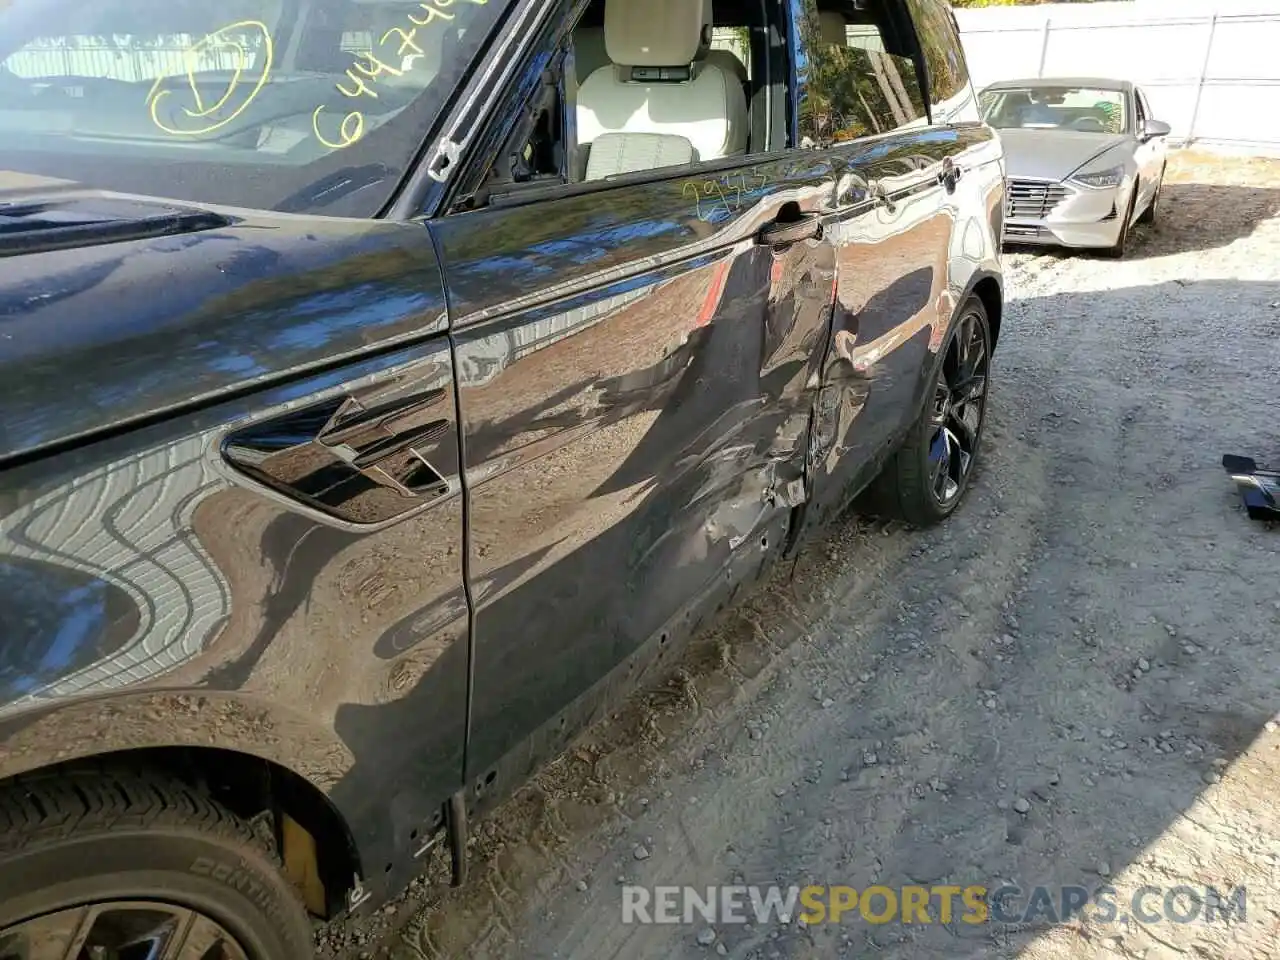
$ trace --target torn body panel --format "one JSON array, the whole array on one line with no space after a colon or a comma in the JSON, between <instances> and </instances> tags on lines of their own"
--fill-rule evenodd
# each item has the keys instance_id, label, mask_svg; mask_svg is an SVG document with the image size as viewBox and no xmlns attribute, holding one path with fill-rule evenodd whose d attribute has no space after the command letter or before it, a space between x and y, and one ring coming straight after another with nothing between
<instances>
[{"instance_id":1,"label":"torn body panel","mask_svg":"<svg viewBox=\"0 0 1280 960\"><path fill-rule=\"evenodd\" d=\"M848 504L875 476L919 415L926 385L932 381L940 349L958 307L980 272L998 273L999 248L990 224L981 214L989 208L983 197L1000 191L999 146L990 130L976 125L903 131L874 142L859 142L833 149L842 162L837 190L839 220L827 231L835 250L837 274L833 314L814 423L809 468L813 475L813 501L805 524L819 524ZM963 176L947 177L958 168Z\"/></svg>"},{"instance_id":2,"label":"torn body panel","mask_svg":"<svg viewBox=\"0 0 1280 960\"><path fill-rule=\"evenodd\" d=\"M474 784L532 769L577 721L590 716L603 679L666 632L693 628L723 586L735 586L782 548L794 504L802 501L810 417L826 344L835 254L822 238L771 247L755 241L763 226L801 216L831 214L835 180L831 164L819 156L803 155L690 181L680 177L451 217L431 226L444 259L453 315L469 517L469 573L475 612L474 676L466 776Z\"/></svg>"}]
</instances>

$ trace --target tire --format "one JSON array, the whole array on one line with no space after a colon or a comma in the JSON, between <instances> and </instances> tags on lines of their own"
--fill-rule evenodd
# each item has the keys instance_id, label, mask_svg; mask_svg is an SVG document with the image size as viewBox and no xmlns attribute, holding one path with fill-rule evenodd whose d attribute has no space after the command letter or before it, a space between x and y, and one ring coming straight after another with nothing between
<instances>
[{"instance_id":1,"label":"tire","mask_svg":"<svg viewBox=\"0 0 1280 960\"><path fill-rule=\"evenodd\" d=\"M1159 203L1161 196L1165 171L1163 167L1160 176L1148 207L1144 211L1138 219L1139 224L1147 225L1154 224L1157 220Z\"/></svg>"},{"instance_id":2,"label":"tire","mask_svg":"<svg viewBox=\"0 0 1280 960\"><path fill-rule=\"evenodd\" d=\"M985 422L989 387L989 367L992 349L989 319L983 302L975 295L966 300L958 312L942 348L933 388L928 392L921 411L905 439L873 483L864 502L875 512L896 518L918 527L931 526L944 520L956 510L968 488L976 463ZM962 340L974 337L980 338L982 356L976 358L970 380L982 377L981 394L976 419L965 417L972 430L972 439L963 470L956 479L955 489L944 498L938 494L938 437L947 445L947 470L951 468L953 452L938 423L939 417L950 426L946 415L940 415L938 406L942 383L964 382L965 374L956 370L964 361L958 353ZM947 409L959 410L961 405L952 406L954 391L947 401Z\"/></svg>"},{"instance_id":3,"label":"tire","mask_svg":"<svg viewBox=\"0 0 1280 960\"><path fill-rule=\"evenodd\" d=\"M187 946L180 958L201 957L213 943L230 941L227 956L259 960L306 960L313 955L311 924L299 898L277 867L273 856L245 823L202 794L180 782L138 773L85 770L16 780L0 789L0 956L27 956L18 944L79 928L86 938L85 952L102 945L109 956L122 937L139 937L139 930Z\"/></svg>"},{"instance_id":4,"label":"tire","mask_svg":"<svg viewBox=\"0 0 1280 960\"><path fill-rule=\"evenodd\" d=\"M1123 219L1119 237L1115 245L1100 251L1103 256L1114 259L1121 259L1125 256L1138 194L1138 185L1136 182Z\"/></svg>"}]
</instances>

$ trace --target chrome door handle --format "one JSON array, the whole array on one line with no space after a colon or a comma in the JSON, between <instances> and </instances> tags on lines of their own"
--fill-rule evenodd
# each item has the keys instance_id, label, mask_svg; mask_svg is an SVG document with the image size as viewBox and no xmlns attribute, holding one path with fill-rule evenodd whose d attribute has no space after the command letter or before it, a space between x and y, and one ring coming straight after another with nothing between
<instances>
[{"instance_id":1,"label":"chrome door handle","mask_svg":"<svg viewBox=\"0 0 1280 960\"><path fill-rule=\"evenodd\" d=\"M786 246L808 239L821 239L823 232L823 224L820 216L810 214L793 221L773 221L765 225L757 235L757 244L775 247Z\"/></svg>"},{"instance_id":2,"label":"chrome door handle","mask_svg":"<svg viewBox=\"0 0 1280 960\"><path fill-rule=\"evenodd\" d=\"M888 213L892 214L896 212L896 205L891 198L883 185L877 182L870 185L870 193L872 200L874 206L883 206Z\"/></svg>"}]
</instances>

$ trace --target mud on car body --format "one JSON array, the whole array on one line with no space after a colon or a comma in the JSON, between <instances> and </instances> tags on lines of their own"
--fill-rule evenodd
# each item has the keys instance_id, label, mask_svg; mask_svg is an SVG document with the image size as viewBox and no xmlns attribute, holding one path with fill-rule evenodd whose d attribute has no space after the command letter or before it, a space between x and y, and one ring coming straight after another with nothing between
<instances>
[{"instance_id":1,"label":"mud on car body","mask_svg":"<svg viewBox=\"0 0 1280 960\"><path fill-rule=\"evenodd\" d=\"M107 955L148 945L169 956L287 958L310 954L308 919L366 908L395 892L443 842L462 880L468 823L511 791L815 529L859 496L915 524L938 522L955 510L974 471L1001 314L1002 149L978 112L950 12L936 0L741 2L602 0L229 0L102 0L94 5L13 0L0 13L0 403L0 957Z\"/></svg>"}]
</instances>

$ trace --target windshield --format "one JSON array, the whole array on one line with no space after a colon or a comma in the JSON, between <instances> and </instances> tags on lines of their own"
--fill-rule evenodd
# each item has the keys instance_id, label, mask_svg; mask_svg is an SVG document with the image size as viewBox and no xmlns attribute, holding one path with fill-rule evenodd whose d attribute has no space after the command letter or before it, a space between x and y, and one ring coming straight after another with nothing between
<instances>
[{"instance_id":1,"label":"windshield","mask_svg":"<svg viewBox=\"0 0 1280 960\"><path fill-rule=\"evenodd\" d=\"M984 91L980 98L983 120L997 129L1054 129L1090 133L1123 133L1127 131L1128 119L1125 94L1119 90L1056 86L1028 86Z\"/></svg>"},{"instance_id":2,"label":"windshield","mask_svg":"<svg viewBox=\"0 0 1280 960\"><path fill-rule=\"evenodd\" d=\"M182 200L267 209L369 217L387 202L444 105L507 4L502 0L84 0L0 0L0 169L76 181L91 187Z\"/></svg>"}]
</instances>

